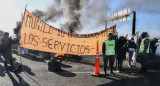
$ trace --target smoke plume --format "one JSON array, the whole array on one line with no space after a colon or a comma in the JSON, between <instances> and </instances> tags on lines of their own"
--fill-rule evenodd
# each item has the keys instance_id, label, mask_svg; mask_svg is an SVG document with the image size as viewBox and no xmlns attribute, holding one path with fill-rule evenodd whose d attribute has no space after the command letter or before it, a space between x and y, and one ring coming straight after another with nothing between
<instances>
[{"instance_id":1,"label":"smoke plume","mask_svg":"<svg viewBox=\"0 0 160 86\"><path fill-rule=\"evenodd\" d=\"M80 20L81 15L80 10L81 12L82 5L80 4L81 0L62 0L62 3L61 4L63 9L64 15L64 17L68 20L67 23L64 24L62 28L64 28L68 30L69 32L74 33L76 32L74 31L80 30L78 29L82 28L82 26Z\"/></svg>"},{"instance_id":2,"label":"smoke plume","mask_svg":"<svg viewBox=\"0 0 160 86\"><path fill-rule=\"evenodd\" d=\"M52 22L56 22L56 20L60 18L60 17L64 15L63 14L62 10L60 6L61 2L61 0L53 0L54 3L50 6L47 7L45 11L41 11L37 9L31 13L33 14L33 15L42 20L45 22L52 21Z\"/></svg>"},{"instance_id":3,"label":"smoke plume","mask_svg":"<svg viewBox=\"0 0 160 86\"><path fill-rule=\"evenodd\" d=\"M95 29L96 27L97 26L104 25L104 22L107 16L107 13L105 12L109 11L109 7L106 2L106 0L98 0L100 1L94 0L93 1L87 0L53 0L53 3L50 7L49 5L45 11L36 10L33 12L31 13L40 19L46 22L55 22L61 18L62 17L64 17L66 19L66 23L60 25L61 28L68 31L72 33L78 33L76 32L86 28L88 26L93 22L96 22Z\"/></svg>"},{"instance_id":4,"label":"smoke plume","mask_svg":"<svg viewBox=\"0 0 160 86\"><path fill-rule=\"evenodd\" d=\"M104 22L107 16L107 12L110 11L109 5L106 2L106 0L53 0L53 3L49 6L47 7L45 11L42 11L37 9L31 13L33 14L33 15L45 22L56 22L62 18L64 18L66 22L64 23L60 22L59 24L61 29L68 31L72 33L79 33L77 32L83 29L91 29L91 26L95 26L93 27L96 28L99 26L104 26ZM16 34L20 32L18 31L21 29L17 28L22 24L21 23L17 23L17 27L16 26L15 32Z\"/></svg>"},{"instance_id":5,"label":"smoke plume","mask_svg":"<svg viewBox=\"0 0 160 86\"><path fill-rule=\"evenodd\" d=\"M100 26L104 26L105 22L106 18L107 20L108 14L109 12L110 14L111 9L108 4L110 2L106 2L109 0L92 0L92 2L90 2L88 1L87 5L83 8L81 20L82 23L85 28L85 29L89 27L90 27L89 29L91 29L91 25L92 26L94 27L92 28L98 28Z\"/></svg>"},{"instance_id":6,"label":"smoke plume","mask_svg":"<svg viewBox=\"0 0 160 86\"><path fill-rule=\"evenodd\" d=\"M16 23L16 27L14 29L13 27L14 33L14 35L15 33L17 37L18 37L20 29L21 29L22 22L21 21L17 21Z\"/></svg>"},{"instance_id":7,"label":"smoke plume","mask_svg":"<svg viewBox=\"0 0 160 86\"><path fill-rule=\"evenodd\" d=\"M115 2L119 0L108 1L110 0L52 0L53 3L47 7L46 6L46 10L42 11L37 9L31 13L34 15L45 22L53 22L53 23L57 22L58 22L60 26L59 28L64 29L62 30L68 31L72 33L79 33L78 31L82 30L83 29L85 30L90 29L97 28L100 26L104 26L105 21L110 14L127 8L131 8L131 10L140 11L137 13L141 12L151 14L159 14L160 12L159 6L160 0L124 0L123 3L118 4L116 7L116 8L113 9L111 5L108 4L110 4L114 1ZM62 19L63 17L65 21L61 22L59 22L58 21L61 19Z\"/></svg>"}]
</instances>

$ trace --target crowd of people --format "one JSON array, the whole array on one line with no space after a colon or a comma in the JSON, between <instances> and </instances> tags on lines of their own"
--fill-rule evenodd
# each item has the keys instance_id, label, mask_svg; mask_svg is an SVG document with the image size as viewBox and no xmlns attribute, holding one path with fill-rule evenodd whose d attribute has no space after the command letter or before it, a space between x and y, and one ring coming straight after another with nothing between
<instances>
[{"instance_id":1,"label":"crowd of people","mask_svg":"<svg viewBox=\"0 0 160 86\"><path fill-rule=\"evenodd\" d=\"M146 66L147 55L151 55L152 58L155 58L155 55L156 49L158 45L158 39L155 38L152 40L149 39L149 36L147 32L143 32L140 37L139 36L138 42L135 42L134 38L129 39L125 38L127 37L121 36L115 40L114 35L112 33L108 34L109 39L104 40L102 48L103 55L104 67L104 71L106 76L107 74L106 69L107 71L107 64L109 60L110 75L111 74L116 74L113 71L113 66L116 58L117 72L121 72L123 71L122 66L123 68L123 60L127 59L126 58L126 54L128 53L128 67L131 68L133 67L133 64L131 63L136 63L133 57L136 51L139 57L140 57L141 69L139 72L139 73L143 73L147 71L147 64Z\"/></svg>"},{"instance_id":2,"label":"crowd of people","mask_svg":"<svg viewBox=\"0 0 160 86\"><path fill-rule=\"evenodd\" d=\"M122 72L123 70L123 62L126 58L126 53L128 53L128 67L130 68L134 65L131 63L135 63L133 59L133 55L134 55L136 51L138 55L139 56L141 61L140 62L142 67L141 68L140 73L146 72L147 71L146 60L147 55L150 54L153 59L155 58L155 54L158 44L158 39L155 38L151 40L149 39L148 34L147 32L143 32L139 38L138 42L136 43L133 37L130 39L125 38L127 37L121 36L119 38L111 33L108 34L109 39L104 40L102 48L103 56L104 65L104 69L105 75L107 75L107 71L106 73L108 61L109 61L110 74L116 74L113 71L113 66L116 58L117 72ZM13 61L11 50L12 44L15 42L9 37L9 33L7 32L5 32L3 37L0 41L0 56L2 56L4 61L5 72L9 71L8 70L8 67L7 62L9 61L11 63L12 71L14 71L16 70L14 66Z\"/></svg>"}]
</instances>

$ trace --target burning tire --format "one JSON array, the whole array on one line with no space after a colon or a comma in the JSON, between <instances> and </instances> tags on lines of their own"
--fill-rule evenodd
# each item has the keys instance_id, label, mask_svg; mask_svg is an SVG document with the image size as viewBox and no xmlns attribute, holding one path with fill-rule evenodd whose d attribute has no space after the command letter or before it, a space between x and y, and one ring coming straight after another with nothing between
<instances>
[{"instance_id":1,"label":"burning tire","mask_svg":"<svg viewBox=\"0 0 160 86\"><path fill-rule=\"evenodd\" d=\"M48 67L48 71L55 72L61 71L61 67Z\"/></svg>"},{"instance_id":2,"label":"burning tire","mask_svg":"<svg viewBox=\"0 0 160 86\"><path fill-rule=\"evenodd\" d=\"M61 61L59 60L53 59L55 60L53 60L50 62L48 62L48 70L51 71L60 71L61 69Z\"/></svg>"}]
</instances>

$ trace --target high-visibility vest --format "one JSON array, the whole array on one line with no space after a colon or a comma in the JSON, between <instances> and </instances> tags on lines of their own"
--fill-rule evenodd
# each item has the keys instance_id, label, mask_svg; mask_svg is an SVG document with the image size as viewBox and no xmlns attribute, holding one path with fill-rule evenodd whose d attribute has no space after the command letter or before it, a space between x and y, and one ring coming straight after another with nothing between
<instances>
[{"instance_id":1,"label":"high-visibility vest","mask_svg":"<svg viewBox=\"0 0 160 86\"><path fill-rule=\"evenodd\" d=\"M140 49L140 53L143 53L145 44L144 41L148 38L144 38L141 42ZM149 42L149 43L146 53L149 53L150 41Z\"/></svg>"},{"instance_id":2,"label":"high-visibility vest","mask_svg":"<svg viewBox=\"0 0 160 86\"><path fill-rule=\"evenodd\" d=\"M106 47L105 54L106 56L115 55L115 40L104 40Z\"/></svg>"}]
</instances>

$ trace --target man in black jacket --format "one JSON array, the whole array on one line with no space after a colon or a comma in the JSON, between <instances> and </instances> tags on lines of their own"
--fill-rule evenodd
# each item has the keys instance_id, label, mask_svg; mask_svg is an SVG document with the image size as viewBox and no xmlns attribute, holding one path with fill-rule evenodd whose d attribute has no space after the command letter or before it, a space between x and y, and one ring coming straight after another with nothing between
<instances>
[{"instance_id":1,"label":"man in black jacket","mask_svg":"<svg viewBox=\"0 0 160 86\"><path fill-rule=\"evenodd\" d=\"M133 55L136 50L137 46L135 42L134 43L134 38L130 38L132 39L128 41L128 50L129 54L128 63L128 67L132 67L132 65L131 64Z\"/></svg>"},{"instance_id":2,"label":"man in black jacket","mask_svg":"<svg viewBox=\"0 0 160 86\"><path fill-rule=\"evenodd\" d=\"M5 72L9 72L8 71L7 61L9 60L11 64L12 70L14 73L15 69L15 68L13 64L13 60L11 51L12 43L13 42L11 38L9 38L9 33L7 32L5 32L3 37L0 41L0 54L3 55L4 59Z\"/></svg>"},{"instance_id":3,"label":"man in black jacket","mask_svg":"<svg viewBox=\"0 0 160 86\"><path fill-rule=\"evenodd\" d=\"M152 58L155 59L155 55L157 47L158 45L159 47L158 40L159 39L154 38L151 42L150 49L151 47L151 50Z\"/></svg>"}]
</instances>

